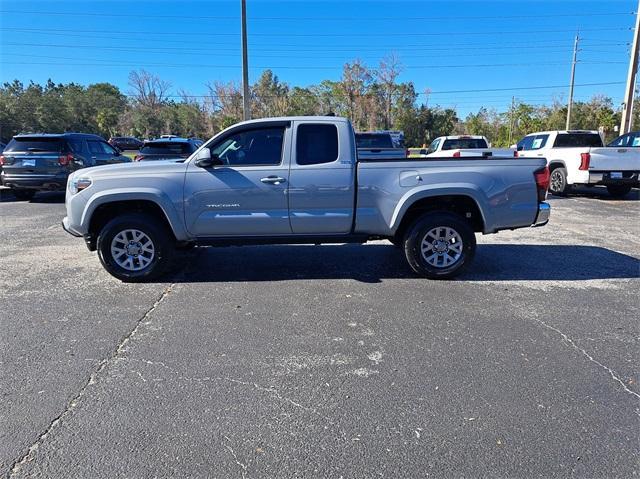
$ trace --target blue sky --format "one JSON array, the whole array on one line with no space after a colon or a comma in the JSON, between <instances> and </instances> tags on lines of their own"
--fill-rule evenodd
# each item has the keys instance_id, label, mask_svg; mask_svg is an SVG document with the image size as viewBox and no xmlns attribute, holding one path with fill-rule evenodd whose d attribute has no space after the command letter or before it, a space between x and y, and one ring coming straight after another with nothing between
<instances>
[{"instance_id":1,"label":"blue sky","mask_svg":"<svg viewBox=\"0 0 640 479\"><path fill-rule=\"evenodd\" d=\"M505 110L514 94L520 100L536 104L549 103L552 98L567 99L573 39L579 29L581 39L576 84L613 83L617 84L577 86L575 96L579 101L599 92L612 97L619 106L624 92L636 2L627 0L587 1L371 1L359 0L293 1L247 0L248 10L250 81L254 81L267 66L290 85L308 86L324 79L339 80L343 63L358 58L374 68L382 57L395 51L405 67L399 80L414 82L421 101L456 108L462 116L483 106ZM195 95L205 94L207 81L240 81L240 0L198 1L49 1L3 0L0 4L0 80L74 82L84 84L108 81L128 92L127 79L130 70L143 68L171 82L174 95L181 89Z\"/></svg>"}]
</instances>

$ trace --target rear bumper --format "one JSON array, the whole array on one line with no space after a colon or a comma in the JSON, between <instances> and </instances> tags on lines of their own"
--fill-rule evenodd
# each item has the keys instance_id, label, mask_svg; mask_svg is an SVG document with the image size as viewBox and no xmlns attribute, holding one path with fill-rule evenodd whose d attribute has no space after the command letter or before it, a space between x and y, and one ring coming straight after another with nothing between
<instances>
[{"instance_id":1,"label":"rear bumper","mask_svg":"<svg viewBox=\"0 0 640 479\"><path fill-rule=\"evenodd\" d=\"M67 172L55 175L11 175L3 171L1 175L1 181L4 186L15 188L30 189L54 191L64 191L66 187L68 176Z\"/></svg>"},{"instance_id":2,"label":"rear bumper","mask_svg":"<svg viewBox=\"0 0 640 479\"><path fill-rule=\"evenodd\" d=\"M634 187L640 187L640 171L590 171L588 184L593 185L628 185Z\"/></svg>"},{"instance_id":3,"label":"rear bumper","mask_svg":"<svg viewBox=\"0 0 640 479\"><path fill-rule=\"evenodd\" d=\"M535 220L532 226L535 227L543 226L547 224L550 218L551 208L549 204L545 202L538 203L538 212Z\"/></svg>"}]
</instances>

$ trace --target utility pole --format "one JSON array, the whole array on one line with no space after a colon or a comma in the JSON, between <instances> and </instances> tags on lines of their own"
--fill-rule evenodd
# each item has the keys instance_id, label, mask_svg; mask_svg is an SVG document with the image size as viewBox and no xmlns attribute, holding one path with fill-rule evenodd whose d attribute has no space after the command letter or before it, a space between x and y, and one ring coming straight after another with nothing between
<instances>
[{"instance_id":1,"label":"utility pole","mask_svg":"<svg viewBox=\"0 0 640 479\"><path fill-rule=\"evenodd\" d=\"M567 115L566 124L566 130L570 129L571 116L573 100L574 85L575 75L575 69L577 60L577 56L579 39L578 33L575 38L574 45L572 65L571 72L570 87L569 94Z\"/></svg>"},{"instance_id":2,"label":"utility pole","mask_svg":"<svg viewBox=\"0 0 640 479\"><path fill-rule=\"evenodd\" d=\"M636 13L636 20L630 60L625 95L623 105L621 122L619 134L622 135L631 131L632 127L633 119L632 115L635 89L637 69L638 69L639 39L640 31L640 1L639 1Z\"/></svg>"},{"instance_id":3,"label":"utility pole","mask_svg":"<svg viewBox=\"0 0 640 479\"><path fill-rule=\"evenodd\" d=\"M509 117L509 145L513 144L512 143L513 135L513 119L515 100L515 96L512 96L512 100L511 105Z\"/></svg>"},{"instance_id":4,"label":"utility pole","mask_svg":"<svg viewBox=\"0 0 640 479\"><path fill-rule=\"evenodd\" d=\"M247 41L246 10L246 0L241 0L241 11L242 57L242 72L243 94L243 120L248 120L251 118L250 103L250 97L248 75L248 64Z\"/></svg>"}]
</instances>

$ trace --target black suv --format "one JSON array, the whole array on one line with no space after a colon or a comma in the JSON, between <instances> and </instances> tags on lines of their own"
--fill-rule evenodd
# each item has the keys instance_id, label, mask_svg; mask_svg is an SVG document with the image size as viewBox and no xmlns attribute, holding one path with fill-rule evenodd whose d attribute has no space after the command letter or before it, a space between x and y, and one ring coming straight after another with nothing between
<instances>
[{"instance_id":1,"label":"black suv","mask_svg":"<svg viewBox=\"0 0 640 479\"><path fill-rule=\"evenodd\" d=\"M202 141L200 140L175 137L169 137L145 142L144 147L140 149L139 154L135 156L134 161L138 161L186 159L202 145Z\"/></svg>"},{"instance_id":2,"label":"black suv","mask_svg":"<svg viewBox=\"0 0 640 479\"><path fill-rule=\"evenodd\" d=\"M113 146L121 150L139 150L144 144L144 142L134 137L113 137L109 139L108 143Z\"/></svg>"},{"instance_id":3,"label":"black suv","mask_svg":"<svg viewBox=\"0 0 640 479\"><path fill-rule=\"evenodd\" d=\"M121 155L119 150L112 147L102 138L96 135L77 133L66 133L62 134L23 134L14 136L0 156L0 163L2 167L1 180L3 185L10 187L17 199L31 199L38 190L64 190L70 173L80 168L117 163L130 162L131 158Z\"/></svg>"}]
</instances>

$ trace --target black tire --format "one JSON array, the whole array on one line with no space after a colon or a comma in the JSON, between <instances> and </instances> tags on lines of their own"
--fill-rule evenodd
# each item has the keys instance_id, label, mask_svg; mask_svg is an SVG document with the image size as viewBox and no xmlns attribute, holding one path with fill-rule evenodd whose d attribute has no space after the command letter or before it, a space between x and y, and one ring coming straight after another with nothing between
<instances>
[{"instance_id":1,"label":"black tire","mask_svg":"<svg viewBox=\"0 0 640 479\"><path fill-rule=\"evenodd\" d=\"M423 215L418 218L410 225L404 239L404 250L407 261L413 270L420 275L432 279L449 279L461 274L472 261L476 250L476 241L473 229L466 219L456 214L447 212L431 212ZM439 266L430 264L422 253L422 242L432 230L443 227L452 229L458 236L462 243L459 257L451 264ZM450 261L452 258L449 248L453 244L445 241L447 250L441 254L436 253L444 262L446 256ZM440 261L435 258L431 261ZM457 255L454 251L453 256Z\"/></svg>"},{"instance_id":2,"label":"black tire","mask_svg":"<svg viewBox=\"0 0 640 479\"><path fill-rule=\"evenodd\" d=\"M24 189L19 189L15 188L11 190L16 199L21 201L34 199L32 198L36 195L36 190Z\"/></svg>"},{"instance_id":3,"label":"black tire","mask_svg":"<svg viewBox=\"0 0 640 479\"><path fill-rule=\"evenodd\" d=\"M625 196L631 191L632 187L628 185L608 185L607 188L609 195L616 198L621 198Z\"/></svg>"},{"instance_id":4,"label":"black tire","mask_svg":"<svg viewBox=\"0 0 640 479\"><path fill-rule=\"evenodd\" d=\"M566 168L562 167L558 167L553 169L550 176L550 182L549 191L553 194L559 196L563 196L567 194L569 190L569 186L567 183L567 173Z\"/></svg>"},{"instance_id":5,"label":"black tire","mask_svg":"<svg viewBox=\"0 0 640 479\"><path fill-rule=\"evenodd\" d=\"M172 234L166 226L151 216L138 213L132 213L119 216L111 220L103 227L98 236L97 243L98 255L103 266L111 275L124 282L143 282L152 280L160 276L167 268L175 251L175 241ZM143 268L135 271L126 268L118 264L111 251L112 242L119 233L130 229L137 230L145 235L151 240L154 252L151 262ZM126 256L121 254L120 258Z\"/></svg>"}]
</instances>

